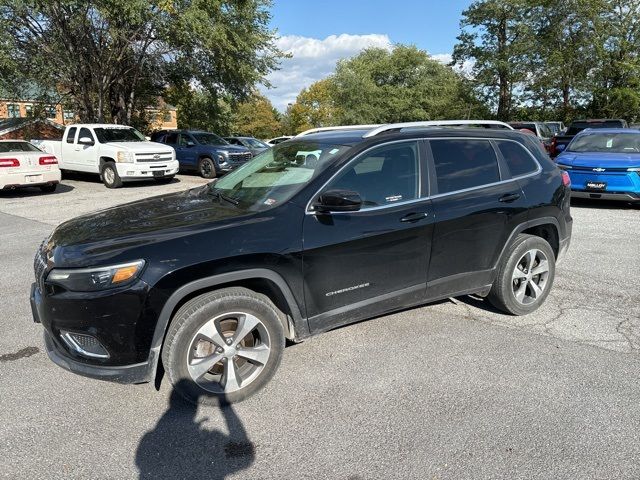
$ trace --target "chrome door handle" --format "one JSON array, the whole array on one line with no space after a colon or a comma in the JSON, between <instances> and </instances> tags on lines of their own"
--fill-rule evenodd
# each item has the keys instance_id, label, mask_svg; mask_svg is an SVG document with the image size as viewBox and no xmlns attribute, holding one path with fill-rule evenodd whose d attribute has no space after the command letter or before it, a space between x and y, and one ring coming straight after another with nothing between
<instances>
[{"instance_id":1,"label":"chrome door handle","mask_svg":"<svg viewBox=\"0 0 640 480\"><path fill-rule=\"evenodd\" d=\"M416 222L423 219L429 217L428 213L422 212L414 212L416 213L411 213L401 218L400 222Z\"/></svg>"}]
</instances>

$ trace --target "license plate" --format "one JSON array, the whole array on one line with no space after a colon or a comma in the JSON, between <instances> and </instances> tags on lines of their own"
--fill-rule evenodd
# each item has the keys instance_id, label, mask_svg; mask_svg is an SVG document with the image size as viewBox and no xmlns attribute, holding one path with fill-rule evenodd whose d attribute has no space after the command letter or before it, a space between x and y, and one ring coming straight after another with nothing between
<instances>
[{"instance_id":1,"label":"license plate","mask_svg":"<svg viewBox=\"0 0 640 480\"><path fill-rule=\"evenodd\" d=\"M26 183L37 183L42 181L42 175L27 175L29 176L25 176Z\"/></svg>"},{"instance_id":2,"label":"license plate","mask_svg":"<svg viewBox=\"0 0 640 480\"><path fill-rule=\"evenodd\" d=\"M153 176L156 177L163 177L164 175L164 170L160 170L158 171L153 171Z\"/></svg>"},{"instance_id":3,"label":"license plate","mask_svg":"<svg viewBox=\"0 0 640 480\"><path fill-rule=\"evenodd\" d=\"M587 189L596 190L605 190L607 185L606 182L587 181L586 185Z\"/></svg>"}]
</instances>

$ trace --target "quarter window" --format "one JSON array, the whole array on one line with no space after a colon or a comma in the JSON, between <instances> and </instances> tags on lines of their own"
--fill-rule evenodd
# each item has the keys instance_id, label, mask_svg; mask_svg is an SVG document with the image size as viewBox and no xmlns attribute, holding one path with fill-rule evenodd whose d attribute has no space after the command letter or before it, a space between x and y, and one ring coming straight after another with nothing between
<instances>
[{"instance_id":1,"label":"quarter window","mask_svg":"<svg viewBox=\"0 0 640 480\"><path fill-rule=\"evenodd\" d=\"M418 152L416 141L383 146L375 149L351 163L326 189L335 189L355 191L361 196L364 208L388 205L418 198L419 194L419 181Z\"/></svg>"},{"instance_id":2,"label":"quarter window","mask_svg":"<svg viewBox=\"0 0 640 480\"><path fill-rule=\"evenodd\" d=\"M430 143L437 176L438 194L447 193L494 183L500 181L500 174L496 154L490 142L485 140L452 140L431 140Z\"/></svg>"},{"instance_id":3,"label":"quarter window","mask_svg":"<svg viewBox=\"0 0 640 480\"><path fill-rule=\"evenodd\" d=\"M497 145L509 168L512 177L516 177L535 172L539 167L532 157L524 147L518 143L509 141L496 141Z\"/></svg>"}]
</instances>

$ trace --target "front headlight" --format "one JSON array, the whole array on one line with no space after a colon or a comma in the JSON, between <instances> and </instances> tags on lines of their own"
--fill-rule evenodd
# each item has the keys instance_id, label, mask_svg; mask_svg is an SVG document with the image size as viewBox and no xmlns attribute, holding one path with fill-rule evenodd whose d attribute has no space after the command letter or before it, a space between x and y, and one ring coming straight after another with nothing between
<instances>
[{"instance_id":1,"label":"front headlight","mask_svg":"<svg viewBox=\"0 0 640 480\"><path fill-rule=\"evenodd\" d=\"M119 163L133 163L134 161L134 155L132 152L124 151L118 151L117 154L116 161Z\"/></svg>"},{"instance_id":2,"label":"front headlight","mask_svg":"<svg viewBox=\"0 0 640 480\"><path fill-rule=\"evenodd\" d=\"M48 275L46 279L47 282L59 285L68 290L82 292L97 291L112 288L130 283L140 275L145 263L144 259L138 261L111 266L79 269L53 269Z\"/></svg>"}]
</instances>

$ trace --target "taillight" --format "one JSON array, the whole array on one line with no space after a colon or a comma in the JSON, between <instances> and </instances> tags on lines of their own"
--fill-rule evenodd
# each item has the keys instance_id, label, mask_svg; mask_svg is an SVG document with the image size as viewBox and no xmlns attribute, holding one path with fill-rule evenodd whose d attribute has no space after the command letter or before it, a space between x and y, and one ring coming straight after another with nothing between
<instances>
[{"instance_id":1,"label":"taillight","mask_svg":"<svg viewBox=\"0 0 640 480\"><path fill-rule=\"evenodd\" d=\"M562 182L564 186L569 187L571 186L571 180L569 175L568 172L564 171L561 172L562 178Z\"/></svg>"},{"instance_id":2,"label":"taillight","mask_svg":"<svg viewBox=\"0 0 640 480\"><path fill-rule=\"evenodd\" d=\"M39 158L39 164L42 165L48 165L57 164L58 162L56 157L54 156L44 156Z\"/></svg>"},{"instance_id":3,"label":"taillight","mask_svg":"<svg viewBox=\"0 0 640 480\"><path fill-rule=\"evenodd\" d=\"M14 158L1 158L0 161L0 168L3 167L19 167L20 163L18 159Z\"/></svg>"}]
</instances>

